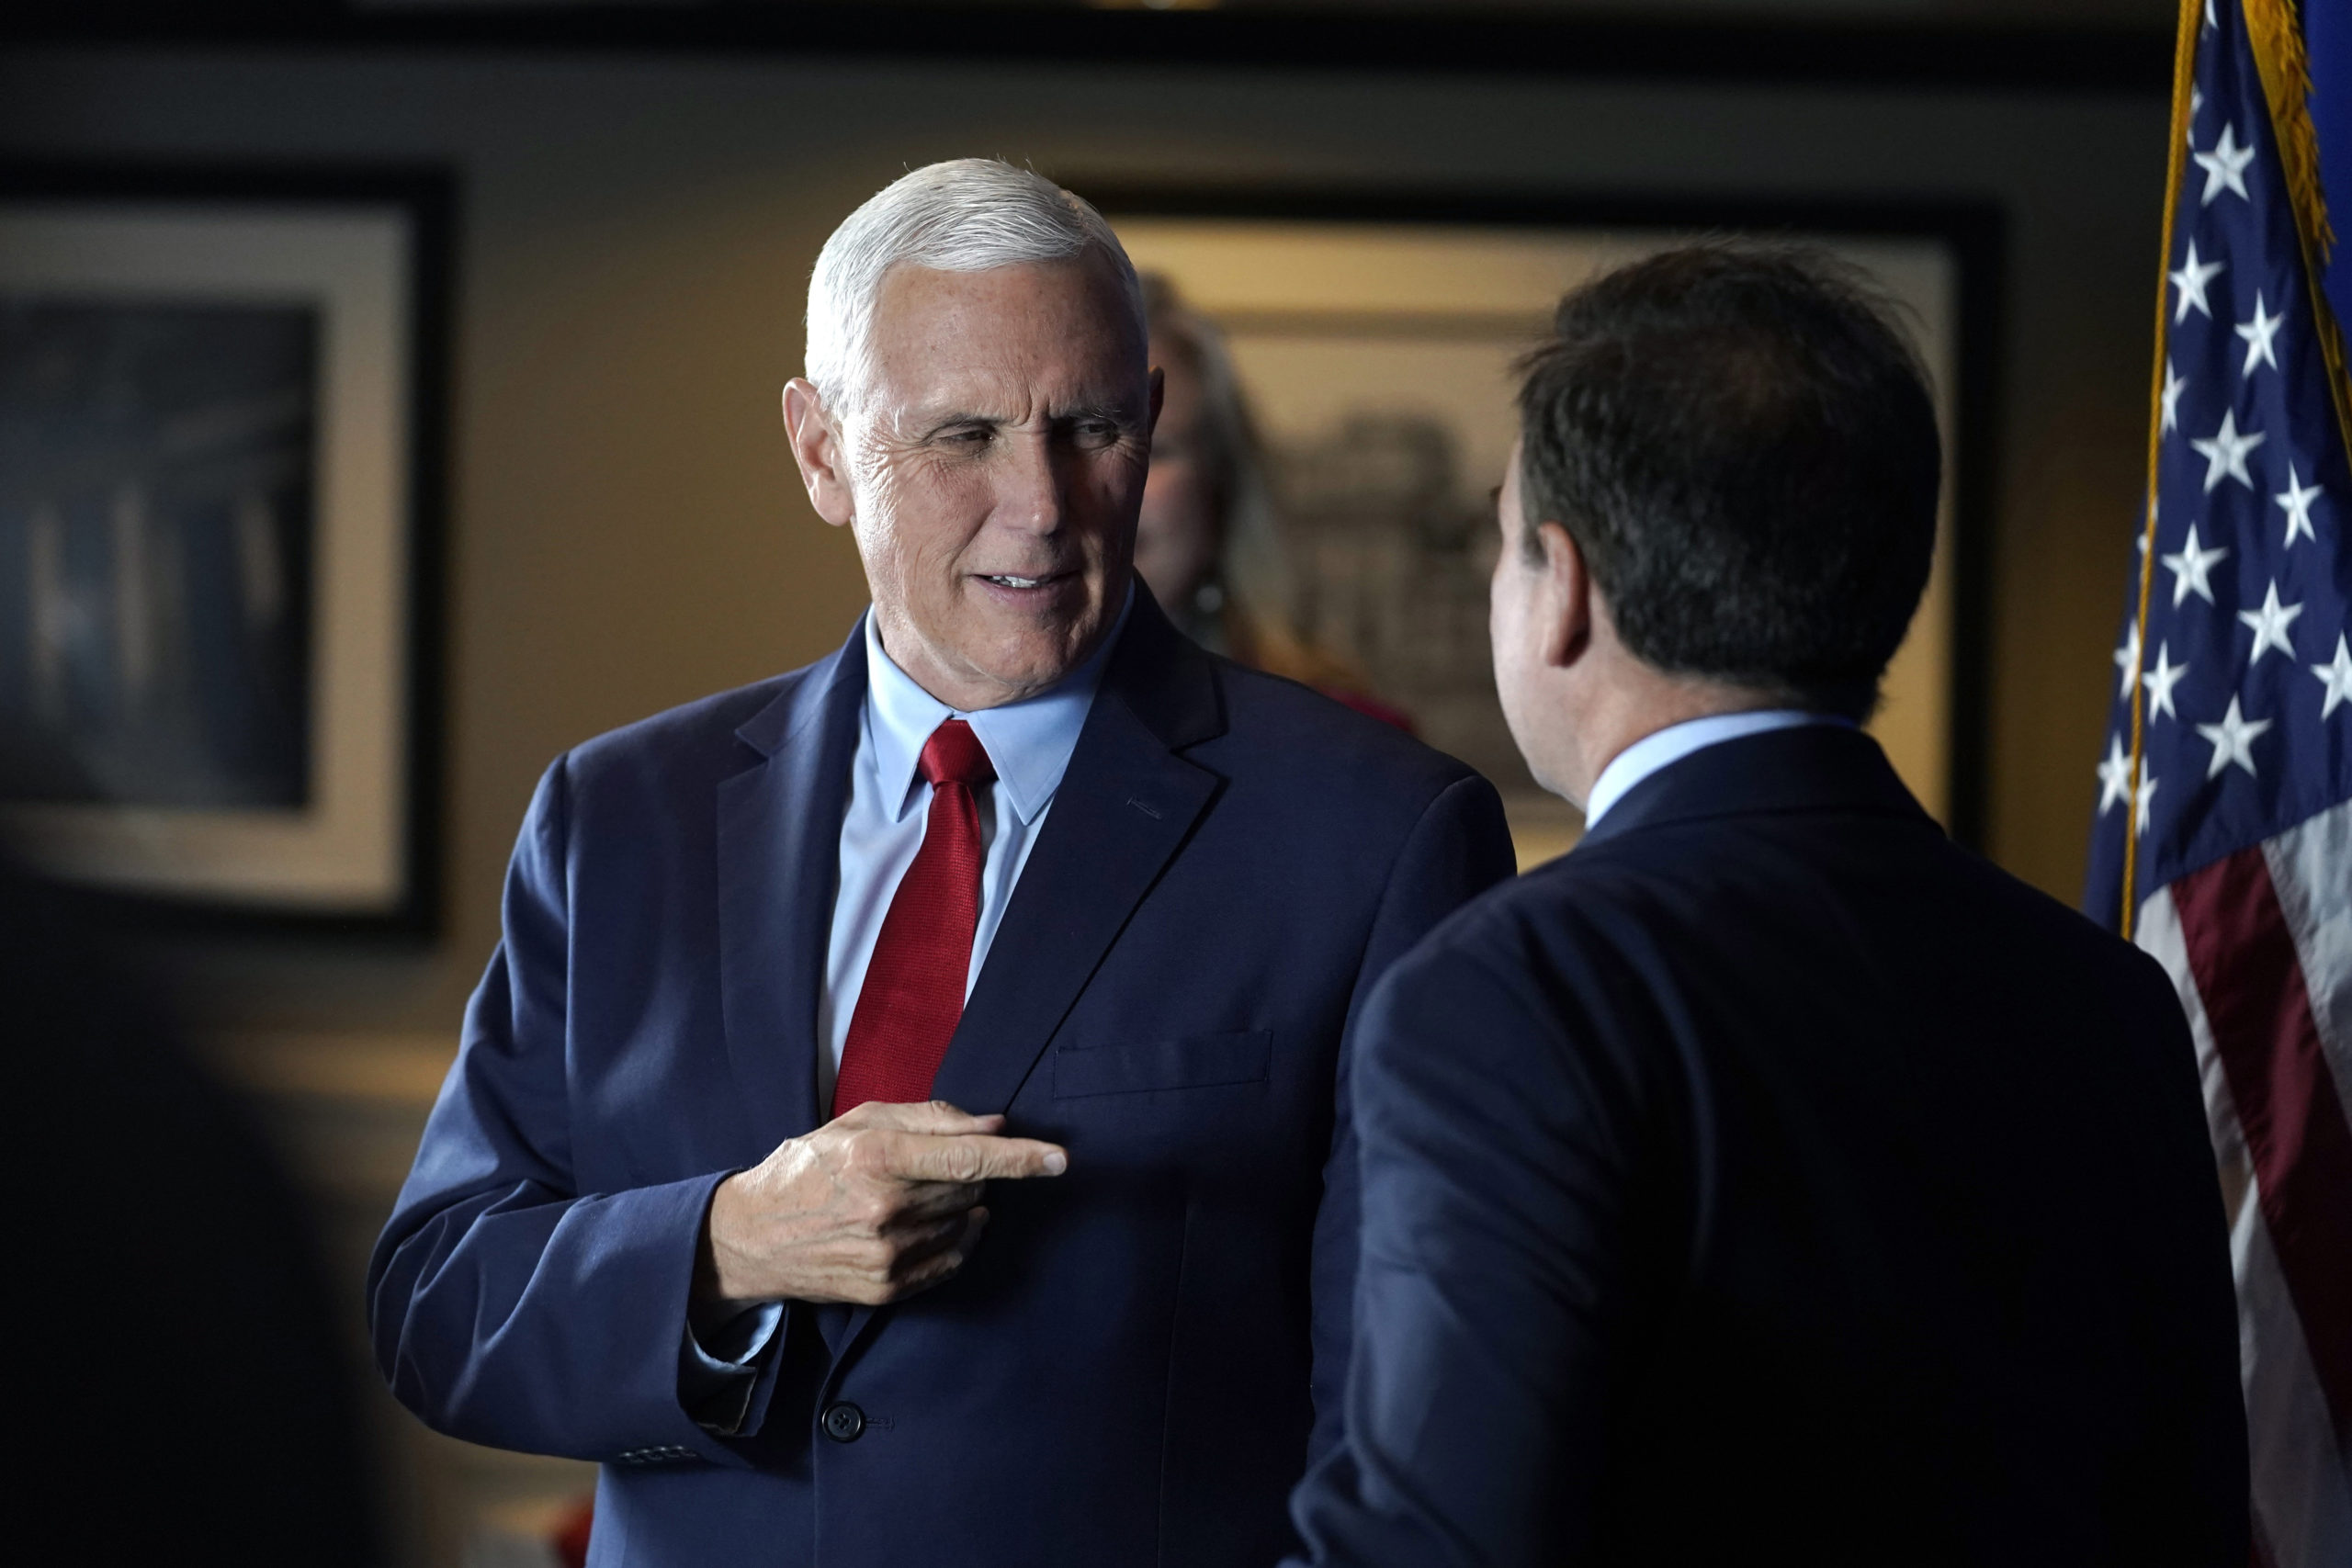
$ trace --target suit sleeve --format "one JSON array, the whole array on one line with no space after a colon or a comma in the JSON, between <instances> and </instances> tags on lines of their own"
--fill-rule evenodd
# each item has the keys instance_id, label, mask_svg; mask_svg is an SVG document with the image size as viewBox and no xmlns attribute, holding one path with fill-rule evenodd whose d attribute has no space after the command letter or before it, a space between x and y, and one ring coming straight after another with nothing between
<instances>
[{"instance_id":1,"label":"suit sleeve","mask_svg":"<svg viewBox=\"0 0 2352 1568\"><path fill-rule=\"evenodd\" d=\"M1310 1461L1330 1449L1339 1438L1351 1341L1360 1213L1358 1164L1350 1088L1352 1060L1367 999L1379 980L1401 956L1457 908L1514 874L1515 859L1501 804L1490 783L1474 773L1449 785L1426 807L1395 862L1362 959L1336 1069L1334 1132L1315 1230L1312 1264L1314 1429L1309 1447Z\"/></svg>"},{"instance_id":2,"label":"suit sleeve","mask_svg":"<svg viewBox=\"0 0 2352 1568\"><path fill-rule=\"evenodd\" d=\"M1347 1385L1345 1438L1311 1471L1293 1498L1293 1515L1314 1564L1512 1565L1581 1562L1610 1376L1623 1354L1631 1293L1629 1189L1637 1168L1638 1092L1587 1043L1599 1032L1576 1006L1487 953L1507 940L1496 919L1418 953L1385 983L1366 1012L1353 1084L1364 1215L1354 1351Z\"/></svg>"},{"instance_id":3,"label":"suit sleeve","mask_svg":"<svg viewBox=\"0 0 2352 1568\"><path fill-rule=\"evenodd\" d=\"M566 763L560 760L542 780L526 820L505 885L503 939L469 1007L458 1055L429 1120L413 1167L369 1264L368 1297L375 1353L395 1396L434 1428L477 1443L612 1462L743 1461L697 1423L680 1397L681 1340L704 1216L722 1171L662 1185L607 1193L581 1193L574 1183L566 1053L570 931Z\"/></svg>"}]
</instances>

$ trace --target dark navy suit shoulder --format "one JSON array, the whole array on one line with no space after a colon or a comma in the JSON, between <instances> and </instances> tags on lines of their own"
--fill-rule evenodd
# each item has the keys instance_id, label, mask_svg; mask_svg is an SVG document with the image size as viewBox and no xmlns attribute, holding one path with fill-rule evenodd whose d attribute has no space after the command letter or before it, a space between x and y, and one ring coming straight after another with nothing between
<instances>
[{"instance_id":1,"label":"dark navy suit shoulder","mask_svg":"<svg viewBox=\"0 0 2352 1568\"><path fill-rule=\"evenodd\" d=\"M576 782L609 777L634 777L655 787L671 787L682 781L682 769L727 773L757 760L757 754L737 737L737 730L780 700L787 700L831 663L827 660L761 681L693 700L605 732L577 745L567 753L567 767Z\"/></svg>"},{"instance_id":2,"label":"dark navy suit shoulder","mask_svg":"<svg viewBox=\"0 0 2352 1568\"><path fill-rule=\"evenodd\" d=\"M1289 746L1341 768L1370 768L1393 780L1420 774L1447 783L1474 772L1466 765L1392 725L1369 716L1295 681L1219 659L1215 663L1227 697L1229 719L1235 730L1258 742Z\"/></svg>"},{"instance_id":3,"label":"dark navy suit shoulder","mask_svg":"<svg viewBox=\"0 0 2352 1568\"><path fill-rule=\"evenodd\" d=\"M1445 791L1472 780L1484 794L1491 789L1473 768L1389 724L1370 717L1299 683L1218 659L1215 665L1227 712L1225 733L1187 750L1188 759L1219 771L1229 759L1246 766L1267 797L1303 816L1350 818L1361 830L1388 820L1408 826Z\"/></svg>"}]
</instances>

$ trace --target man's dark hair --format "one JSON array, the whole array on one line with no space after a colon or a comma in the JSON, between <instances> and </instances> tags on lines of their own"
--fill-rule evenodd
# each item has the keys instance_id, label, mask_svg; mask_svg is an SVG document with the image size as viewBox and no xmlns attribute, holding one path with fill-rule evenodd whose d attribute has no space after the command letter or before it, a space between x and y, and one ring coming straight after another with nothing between
<instances>
[{"instance_id":1,"label":"man's dark hair","mask_svg":"<svg viewBox=\"0 0 2352 1568\"><path fill-rule=\"evenodd\" d=\"M1778 692L1798 705L1866 717L1924 589L1932 561L1940 469L1939 434L1923 369L1882 295L1844 263L1802 249L1710 243L1674 249L1599 276L1564 298L1553 337L1521 362L1523 547L1540 561L1539 523L1557 521L1576 541L1626 649L1651 666Z\"/></svg>"}]
</instances>

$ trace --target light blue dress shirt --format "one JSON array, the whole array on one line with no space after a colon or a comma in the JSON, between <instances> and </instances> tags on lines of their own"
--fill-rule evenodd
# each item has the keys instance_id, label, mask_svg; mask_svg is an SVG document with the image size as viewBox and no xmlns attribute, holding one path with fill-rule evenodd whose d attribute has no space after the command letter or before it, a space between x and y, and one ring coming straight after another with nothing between
<instances>
[{"instance_id":1,"label":"light blue dress shirt","mask_svg":"<svg viewBox=\"0 0 2352 1568\"><path fill-rule=\"evenodd\" d=\"M1599 822L1607 810L1642 781L1672 763L1707 747L1746 736L1812 724L1853 725L1840 716L1779 708L1707 716L1672 725L1644 737L1617 754L1596 778L1584 809L1587 830Z\"/></svg>"},{"instance_id":2,"label":"light blue dress shirt","mask_svg":"<svg viewBox=\"0 0 2352 1568\"><path fill-rule=\"evenodd\" d=\"M867 681L840 842L839 875L818 1013L818 1105L827 1117L856 1002L892 897L922 845L933 791L917 769L923 746L941 723L958 716L972 726L998 775L977 790L983 853L980 905L966 986L968 997L1074 750L1105 666L1132 610L1132 589L1111 632L1089 660L1045 693L1003 706L961 713L933 697L895 663L883 646L871 611L863 623ZM723 1434L739 1428L760 1359L773 1341L784 1307L768 1302L720 1324L690 1325L681 1371L681 1397L696 1418Z\"/></svg>"}]
</instances>

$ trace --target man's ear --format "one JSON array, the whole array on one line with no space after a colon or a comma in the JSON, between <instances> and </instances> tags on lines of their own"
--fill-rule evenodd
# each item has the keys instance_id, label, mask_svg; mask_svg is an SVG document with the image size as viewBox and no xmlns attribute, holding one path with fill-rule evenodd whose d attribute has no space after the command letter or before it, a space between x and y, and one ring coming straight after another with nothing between
<instances>
[{"instance_id":1,"label":"man's ear","mask_svg":"<svg viewBox=\"0 0 2352 1568\"><path fill-rule=\"evenodd\" d=\"M1543 660L1546 665L1563 669L1580 660L1591 645L1595 622L1595 592L1582 550L1562 524L1547 520L1535 525L1535 534L1544 550L1543 577L1539 611L1544 630Z\"/></svg>"},{"instance_id":2,"label":"man's ear","mask_svg":"<svg viewBox=\"0 0 2352 1568\"><path fill-rule=\"evenodd\" d=\"M1156 431L1157 422L1163 409L1165 386L1164 370L1155 366L1149 372L1148 409L1147 429L1148 436Z\"/></svg>"},{"instance_id":3,"label":"man's ear","mask_svg":"<svg viewBox=\"0 0 2352 1568\"><path fill-rule=\"evenodd\" d=\"M838 527L848 525L854 515L854 492L850 480L847 452L836 422L823 405L817 389L805 378L795 378L786 383L782 393L782 410L790 446L813 507L824 521Z\"/></svg>"}]
</instances>

